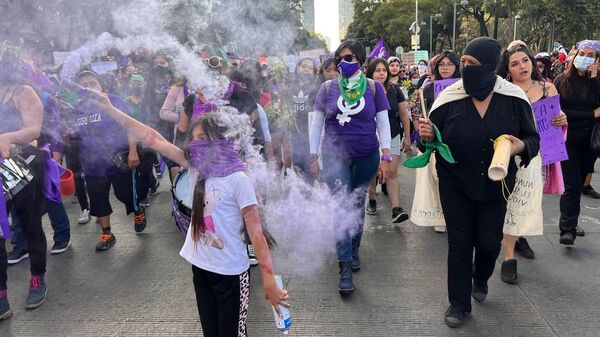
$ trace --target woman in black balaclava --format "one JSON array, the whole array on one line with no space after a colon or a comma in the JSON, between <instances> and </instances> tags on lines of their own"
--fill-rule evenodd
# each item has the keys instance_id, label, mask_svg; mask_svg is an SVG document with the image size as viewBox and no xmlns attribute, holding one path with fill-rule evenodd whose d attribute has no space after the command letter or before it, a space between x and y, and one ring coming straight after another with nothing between
<instances>
[{"instance_id":1,"label":"woman in black balaclava","mask_svg":"<svg viewBox=\"0 0 600 337\"><path fill-rule=\"evenodd\" d=\"M521 89L497 76L495 72L500 59L501 46L496 40L485 37L473 39L465 48L461 62L462 80L444 90L435 101L428 120L421 118L419 122L419 131L422 138L430 142L434 136L432 123L439 129L442 139L449 147L456 162L452 165L436 152L436 164L439 180L440 199L447 227L449 248L448 257L448 289L450 306L445 313L445 323L451 327L461 326L466 314L471 311L470 295L478 302L484 301L488 291L487 281L493 272L500 249L507 202L503 195L501 182L490 181L487 174L494 152L492 140L507 134L512 143L512 150L508 173L504 181L509 190L513 190L517 167L512 156L521 155L521 165L528 165L531 159L537 155L539 148L539 138L535 126L531 107L524 93ZM475 247L475 258L473 264L473 251Z\"/></svg>"}]
</instances>

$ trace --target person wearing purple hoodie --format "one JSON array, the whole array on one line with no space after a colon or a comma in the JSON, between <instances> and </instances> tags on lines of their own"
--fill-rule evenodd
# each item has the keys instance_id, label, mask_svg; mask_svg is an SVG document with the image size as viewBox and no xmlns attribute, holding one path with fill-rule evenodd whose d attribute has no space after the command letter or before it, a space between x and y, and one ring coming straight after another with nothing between
<instances>
[{"instance_id":1,"label":"person wearing purple hoodie","mask_svg":"<svg viewBox=\"0 0 600 337\"><path fill-rule=\"evenodd\" d=\"M116 239L111 230L110 221L110 216L112 209L109 199L109 192L112 185L116 198L125 205L127 214L134 213L134 228L138 234L146 228L145 208L138 203L134 179L135 175L133 171L140 163L137 151L137 141L132 137L111 118L102 114L91 99L82 99L76 107L76 115L75 130L81 140L80 145L80 154L90 202L90 215L97 217L97 221L103 230L95 250L102 251L107 250L116 243ZM98 91L102 90L97 74L91 70L83 69L77 76L79 84L83 87ZM127 113L129 111L125 102L118 97L109 93L108 96L114 106Z\"/></svg>"}]
</instances>

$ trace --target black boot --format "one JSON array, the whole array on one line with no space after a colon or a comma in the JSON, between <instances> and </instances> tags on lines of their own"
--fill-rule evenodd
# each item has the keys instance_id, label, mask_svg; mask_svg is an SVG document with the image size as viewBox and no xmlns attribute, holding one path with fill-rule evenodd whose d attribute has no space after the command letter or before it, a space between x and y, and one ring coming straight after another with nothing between
<instances>
[{"instance_id":1,"label":"black boot","mask_svg":"<svg viewBox=\"0 0 600 337\"><path fill-rule=\"evenodd\" d=\"M352 250L352 271L355 272L359 271L361 267L361 263L359 253L359 248L357 247L353 247Z\"/></svg>"},{"instance_id":2,"label":"black boot","mask_svg":"<svg viewBox=\"0 0 600 337\"><path fill-rule=\"evenodd\" d=\"M339 262L340 274L339 291L340 295L351 295L354 289L353 287L352 274L352 262Z\"/></svg>"},{"instance_id":3,"label":"black boot","mask_svg":"<svg viewBox=\"0 0 600 337\"><path fill-rule=\"evenodd\" d=\"M516 241L515 246L515 251L517 252L523 257L527 259L535 259L535 252L533 251L525 238L521 237Z\"/></svg>"},{"instance_id":4,"label":"black boot","mask_svg":"<svg viewBox=\"0 0 600 337\"><path fill-rule=\"evenodd\" d=\"M501 279L505 282L511 284L518 284L517 269L517 260L511 259L506 261L505 260L502 264L501 269Z\"/></svg>"}]
</instances>

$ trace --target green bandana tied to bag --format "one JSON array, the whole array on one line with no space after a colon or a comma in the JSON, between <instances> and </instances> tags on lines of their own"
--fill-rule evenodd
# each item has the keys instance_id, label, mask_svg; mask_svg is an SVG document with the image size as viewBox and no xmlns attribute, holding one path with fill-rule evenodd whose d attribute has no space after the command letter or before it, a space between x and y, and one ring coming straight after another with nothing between
<instances>
[{"instance_id":1,"label":"green bandana tied to bag","mask_svg":"<svg viewBox=\"0 0 600 337\"><path fill-rule=\"evenodd\" d=\"M420 155L414 157L407 160L402 165L409 168L422 168L426 166L429 162L431 155L435 149L447 162L454 164L456 163L448 146L442 142L442 138L440 133L437 127L433 123L432 126L435 132L436 136L435 140L431 142L424 142L421 139L421 143L425 146L425 152Z\"/></svg>"},{"instance_id":2,"label":"green bandana tied to bag","mask_svg":"<svg viewBox=\"0 0 600 337\"><path fill-rule=\"evenodd\" d=\"M338 77L338 84L340 89L340 93L343 98L349 105L353 105L361 99L364 95L366 91L367 84L367 80L366 76L362 72L356 80L352 78L348 79L341 76Z\"/></svg>"}]
</instances>

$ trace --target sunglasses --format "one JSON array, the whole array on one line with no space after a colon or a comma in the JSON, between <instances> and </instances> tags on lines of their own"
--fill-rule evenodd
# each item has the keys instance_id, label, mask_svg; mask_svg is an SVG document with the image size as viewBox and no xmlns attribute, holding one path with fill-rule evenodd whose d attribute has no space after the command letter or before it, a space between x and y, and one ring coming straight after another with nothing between
<instances>
[{"instance_id":1,"label":"sunglasses","mask_svg":"<svg viewBox=\"0 0 600 337\"><path fill-rule=\"evenodd\" d=\"M221 65L223 60L221 57L213 56L207 59L204 59L204 61L209 67L213 68L217 68Z\"/></svg>"},{"instance_id":2,"label":"sunglasses","mask_svg":"<svg viewBox=\"0 0 600 337\"><path fill-rule=\"evenodd\" d=\"M353 62L356 60L356 56L352 54L348 55L342 56L338 56L335 60L337 65L343 61L349 62Z\"/></svg>"}]
</instances>

